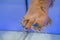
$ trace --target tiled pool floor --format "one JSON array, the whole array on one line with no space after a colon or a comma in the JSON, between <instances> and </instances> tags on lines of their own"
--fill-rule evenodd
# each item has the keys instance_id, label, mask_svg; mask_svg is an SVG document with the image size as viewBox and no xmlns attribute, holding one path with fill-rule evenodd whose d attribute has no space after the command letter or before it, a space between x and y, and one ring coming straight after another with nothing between
<instances>
[{"instance_id":1,"label":"tiled pool floor","mask_svg":"<svg viewBox=\"0 0 60 40\"><path fill-rule=\"evenodd\" d=\"M19 32L11 31L0 31L0 40L24 40L24 37L25 37L25 39L26 40L60 40L60 35L50 34L38 33L29 33L28 36L27 33L23 32ZM27 37L26 37L25 36L27 35Z\"/></svg>"}]
</instances>

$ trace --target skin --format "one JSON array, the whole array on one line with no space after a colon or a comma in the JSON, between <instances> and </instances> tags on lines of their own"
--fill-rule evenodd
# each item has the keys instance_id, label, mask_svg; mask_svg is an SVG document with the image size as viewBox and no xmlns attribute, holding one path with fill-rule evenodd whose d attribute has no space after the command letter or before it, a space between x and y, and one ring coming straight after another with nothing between
<instances>
[{"instance_id":1,"label":"skin","mask_svg":"<svg viewBox=\"0 0 60 40\"><path fill-rule=\"evenodd\" d=\"M22 24L24 27L25 28L29 30L30 30L30 28L34 29L35 30L39 30L39 32L41 28L48 25L49 22L51 25L51 20L48 15L48 10L51 5L52 7L53 1L51 0L31 0L30 3L30 7L29 7L27 12L25 16L23 17ZM38 26L37 27L31 26L34 24L38 24Z\"/></svg>"}]
</instances>

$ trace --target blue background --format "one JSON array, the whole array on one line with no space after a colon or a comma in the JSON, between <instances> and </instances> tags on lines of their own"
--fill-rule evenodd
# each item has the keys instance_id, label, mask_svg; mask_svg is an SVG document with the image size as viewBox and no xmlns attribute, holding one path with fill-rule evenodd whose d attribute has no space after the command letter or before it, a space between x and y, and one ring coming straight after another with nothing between
<instances>
[{"instance_id":1,"label":"blue background","mask_svg":"<svg viewBox=\"0 0 60 40\"><path fill-rule=\"evenodd\" d=\"M21 32L22 28L22 25L20 23L22 19L26 12L26 9L25 0L0 0L0 30L12 30L13 32L13 30L17 31L20 30ZM48 26L43 28L41 31L44 32L51 33L55 33L60 34L60 0L55 0L54 5L53 7L49 9L49 15L52 20L52 26L48 25ZM30 4L30 1L28 0L28 4Z\"/></svg>"}]
</instances>

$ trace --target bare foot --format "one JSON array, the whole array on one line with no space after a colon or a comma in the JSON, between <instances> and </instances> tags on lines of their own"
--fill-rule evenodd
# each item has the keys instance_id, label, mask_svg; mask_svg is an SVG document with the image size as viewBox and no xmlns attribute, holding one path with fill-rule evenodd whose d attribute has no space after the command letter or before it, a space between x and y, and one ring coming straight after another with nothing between
<instances>
[{"instance_id":1,"label":"bare foot","mask_svg":"<svg viewBox=\"0 0 60 40\"><path fill-rule=\"evenodd\" d=\"M48 6L47 5L50 5L48 3L45 3L45 5L43 6L41 6L39 0L34 0L34 2L30 4L30 6L25 16L24 17L22 21L23 26L27 29L30 30L31 27L32 27L33 24L38 24L37 28L34 28L35 30L38 29L39 30L40 28L48 25L48 23L51 23L51 19L48 17ZM46 4L47 4L47 5Z\"/></svg>"}]
</instances>

